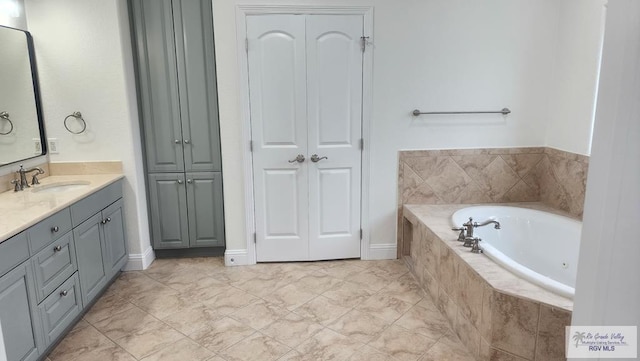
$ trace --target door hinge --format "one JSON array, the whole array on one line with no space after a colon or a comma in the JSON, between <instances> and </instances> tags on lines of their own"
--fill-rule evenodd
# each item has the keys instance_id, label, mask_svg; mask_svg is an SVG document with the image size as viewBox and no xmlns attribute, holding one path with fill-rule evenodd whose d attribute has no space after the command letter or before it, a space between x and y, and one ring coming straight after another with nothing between
<instances>
[{"instance_id":1,"label":"door hinge","mask_svg":"<svg viewBox=\"0 0 640 361\"><path fill-rule=\"evenodd\" d=\"M249 42L248 38L245 38L245 50L248 54L249 46Z\"/></svg>"},{"instance_id":2,"label":"door hinge","mask_svg":"<svg viewBox=\"0 0 640 361\"><path fill-rule=\"evenodd\" d=\"M363 231L364 230L360 229L360 240L364 239L363 238Z\"/></svg>"},{"instance_id":3,"label":"door hinge","mask_svg":"<svg viewBox=\"0 0 640 361\"><path fill-rule=\"evenodd\" d=\"M360 149L363 150L364 150L364 139L362 138L360 138Z\"/></svg>"},{"instance_id":4,"label":"door hinge","mask_svg":"<svg viewBox=\"0 0 640 361\"><path fill-rule=\"evenodd\" d=\"M249 144L250 152L253 152L253 141L251 140L250 139Z\"/></svg>"},{"instance_id":5,"label":"door hinge","mask_svg":"<svg viewBox=\"0 0 640 361\"><path fill-rule=\"evenodd\" d=\"M253 235L253 239L254 243L257 243L257 233L254 232Z\"/></svg>"},{"instance_id":6,"label":"door hinge","mask_svg":"<svg viewBox=\"0 0 640 361\"><path fill-rule=\"evenodd\" d=\"M362 36L361 39L361 48L362 52L365 52L366 48L366 45L369 44L369 38L371 37L366 36Z\"/></svg>"}]
</instances>

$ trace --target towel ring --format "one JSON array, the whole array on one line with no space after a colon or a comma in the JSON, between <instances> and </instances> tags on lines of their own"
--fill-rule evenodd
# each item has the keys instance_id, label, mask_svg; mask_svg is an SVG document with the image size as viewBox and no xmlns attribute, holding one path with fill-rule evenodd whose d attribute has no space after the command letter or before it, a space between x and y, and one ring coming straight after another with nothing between
<instances>
[{"instance_id":1,"label":"towel ring","mask_svg":"<svg viewBox=\"0 0 640 361\"><path fill-rule=\"evenodd\" d=\"M64 121L64 125L67 131L68 131L73 134L79 134L83 133L86 129L86 126L87 128L86 122L83 118L81 112L77 111L65 117ZM83 125L81 130L79 132L75 132L70 129L67 124L67 120L71 117L81 120Z\"/></svg>"},{"instance_id":2,"label":"towel ring","mask_svg":"<svg viewBox=\"0 0 640 361\"><path fill-rule=\"evenodd\" d=\"M10 121L10 116L8 112L4 111L0 112L0 118L5 120L9 122L10 126L10 127L9 131L5 133L1 132L0 131L0 135L9 135L14 130L14 126L11 120Z\"/></svg>"}]
</instances>

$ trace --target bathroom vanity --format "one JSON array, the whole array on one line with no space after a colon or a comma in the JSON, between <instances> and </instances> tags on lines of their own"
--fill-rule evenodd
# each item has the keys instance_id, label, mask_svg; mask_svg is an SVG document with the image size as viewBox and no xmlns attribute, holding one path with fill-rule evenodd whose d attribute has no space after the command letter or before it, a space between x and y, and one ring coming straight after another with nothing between
<instances>
[{"instance_id":1,"label":"bathroom vanity","mask_svg":"<svg viewBox=\"0 0 640 361\"><path fill-rule=\"evenodd\" d=\"M42 184L17 192L0 193L0 267L0 319L8 361L24 361L44 359L49 351L74 325L116 276L127 261L126 237L122 195L122 175L108 175L51 176L42 180Z\"/></svg>"}]
</instances>

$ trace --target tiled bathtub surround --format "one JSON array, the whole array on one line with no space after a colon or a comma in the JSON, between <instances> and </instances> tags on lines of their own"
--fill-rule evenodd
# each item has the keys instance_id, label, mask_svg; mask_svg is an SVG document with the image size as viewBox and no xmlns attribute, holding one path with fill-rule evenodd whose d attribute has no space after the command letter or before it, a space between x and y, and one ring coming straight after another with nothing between
<instances>
[{"instance_id":1,"label":"tiled bathtub surround","mask_svg":"<svg viewBox=\"0 0 640 361\"><path fill-rule=\"evenodd\" d=\"M578 217L582 217L588 165L588 157L547 147L535 147L531 148L504 148L399 151L398 208L400 212L403 204L458 204L502 202L531 202L540 201Z\"/></svg>"},{"instance_id":2,"label":"tiled bathtub surround","mask_svg":"<svg viewBox=\"0 0 640 361\"><path fill-rule=\"evenodd\" d=\"M484 255L470 253L468 248L464 248L456 239L457 234L450 230L450 215L456 210L467 205L410 205L404 207L406 235L410 235L411 245L406 247L410 256L406 259L410 269L421 285L434 300L437 306L447 317L457 335L478 361L503 360L555 361L564 360L564 327L570 324L572 301L552 293L517 277L499 266ZM549 206L539 203L521 203L515 205L550 211Z\"/></svg>"}]
</instances>

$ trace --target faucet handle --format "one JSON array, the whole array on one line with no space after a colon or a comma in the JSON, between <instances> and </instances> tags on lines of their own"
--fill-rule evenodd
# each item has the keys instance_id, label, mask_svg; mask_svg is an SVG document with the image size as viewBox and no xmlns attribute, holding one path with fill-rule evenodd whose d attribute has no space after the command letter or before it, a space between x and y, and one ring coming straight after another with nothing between
<instances>
[{"instance_id":1,"label":"faucet handle","mask_svg":"<svg viewBox=\"0 0 640 361\"><path fill-rule=\"evenodd\" d=\"M481 241L483 240L480 238L473 238L472 243L471 252L474 253L482 253L482 249L480 249L479 244L480 240Z\"/></svg>"},{"instance_id":2,"label":"faucet handle","mask_svg":"<svg viewBox=\"0 0 640 361\"><path fill-rule=\"evenodd\" d=\"M20 191L20 181L18 179L14 179L9 183L12 185L14 185L14 192L16 192Z\"/></svg>"},{"instance_id":3,"label":"faucet handle","mask_svg":"<svg viewBox=\"0 0 640 361\"><path fill-rule=\"evenodd\" d=\"M464 242L465 238L465 232L466 228L465 227L461 227L459 228L452 228L453 231L458 231L460 232L458 236L457 241L462 242Z\"/></svg>"},{"instance_id":4,"label":"faucet handle","mask_svg":"<svg viewBox=\"0 0 640 361\"><path fill-rule=\"evenodd\" d=\"M37 173L32 176L32 180L31 184L34 185L40 184L38 177L37 179L38 174L43 174L41 173Z\"/></svg>"}]
</instances>

